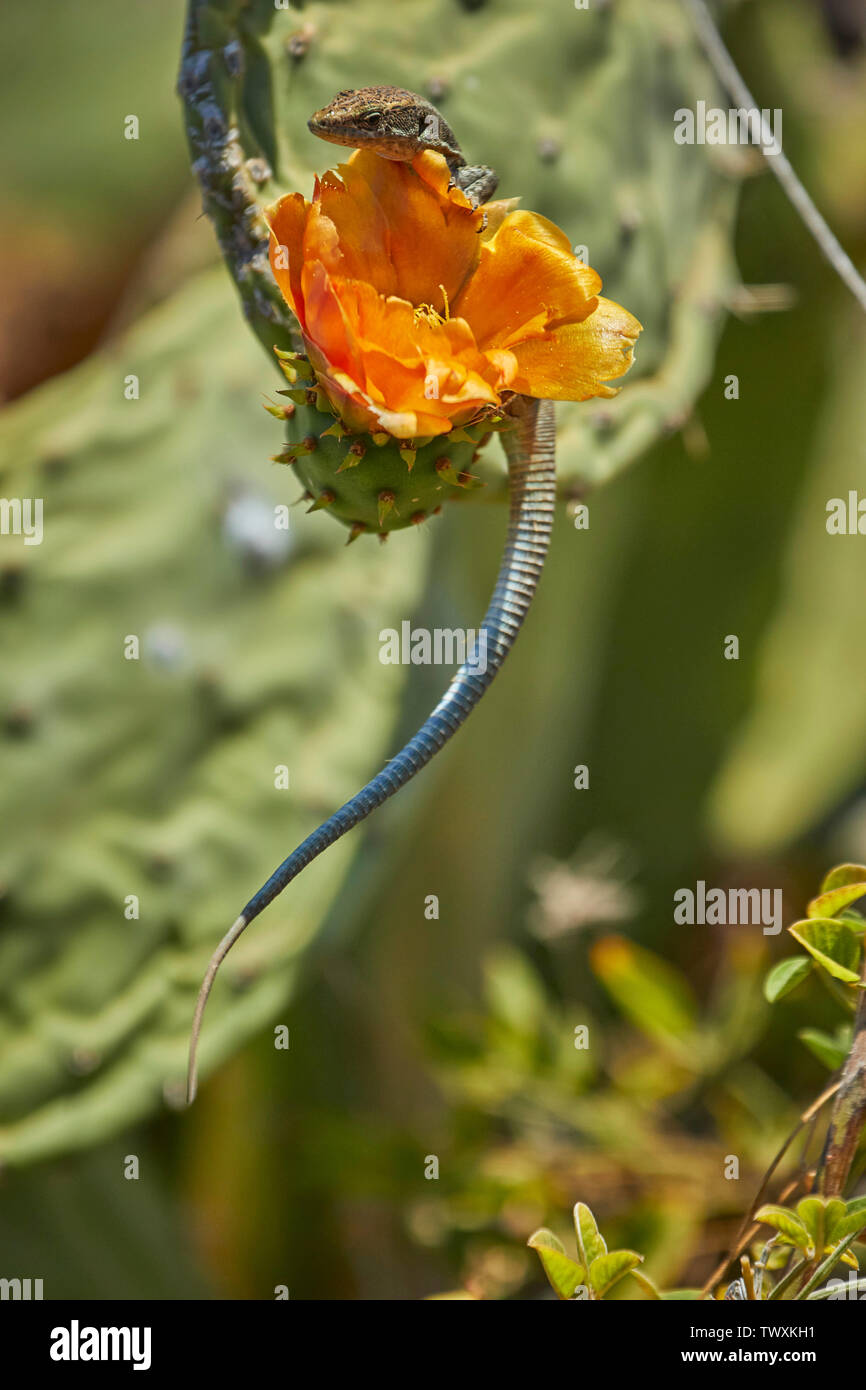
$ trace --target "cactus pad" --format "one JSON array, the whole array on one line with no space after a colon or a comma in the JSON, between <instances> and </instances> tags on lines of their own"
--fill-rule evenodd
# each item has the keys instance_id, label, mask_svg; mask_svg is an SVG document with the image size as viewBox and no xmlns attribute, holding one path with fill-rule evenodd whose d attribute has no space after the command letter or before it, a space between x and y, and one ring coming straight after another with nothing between
<instances>
[{"instance_id":1,"label":"cactus pad","mask_svg":"<svg viewBox=\"0 0 866 1390\"><path fill-rule=\"evenodd\" d=\"M406 0L399 6L344 0L275 8L272 0L192 0L180 83L195 171L252 328L265 346L297 347L296 327L269 273L264 208L290 190L310 195L314 174L334 165L336 152L306 130L306 119L342 89L384 83L415 90L435 103L457 135L468 161L489 163L501 176L498 196L513 197L560 225L604 279L604 294L628 306L645 326L627 391L617 400L559 405L559 474L564 494L612 475L686 421L711 369L723 302L734 276L730 243L737 188L732 172L714 166L706 147L684 147L673 142L674 111L718 91L678 0L627 0L570 11L557 0L490 0L475 5ZM385 526L406 525L402 509L419 495L418 511L430 511L430 469L419 471L414 492L404 493L405 476L386 467L360 499L332 483L334 452L328 444L315 466L296 456L295 468L315 499L333 490L332 515L351 525L363 500L365 526L378 531L378 492L398 490L400 497ZM292 420L289 444L322 434L315 407L301 401ZM505 493L500 453L495 444L485 445L482 472L493 469L488 496ZM458 489L444 487L438 500L458 497ZM350 486L362 490L362 473Z\"/></svg>"},{"instance_id":2,"label":"cactus pad","mask_svg":"<svg viewBox=\"0 0 866 1390\"><path fill-rule=\"evenodd\" d=\"M333 420L305 395L275 398L276 422L259 409L260 394L288 388L272 349L298 350L296 327L270 275L263 209L287 191L310 192L314 173L331 166L334 152L306 131L306 118L342 88L388 82L428 95L457 133L467 158L497 168L501 193L556 221L604 277L604 294L629 306L645 325L629 387L617 400L558 406L560 475L565 492L610 477L687 417L710 372L730 266L737 181L711 163L712 151L673 144L673 110L716 93L678 0L629 0L577 10L559 0L403 0L400 5L348 0L279 6L272 0L192 0L179 82L196 176L249 325L267 355L256 352L226 294L223 270L198 280L98 357L5 412L3 494L45 497L46 541L3 563L0 618L13 660L0 673L4 748L0 992L0 1161L20 1164L96 1143L180 1095L193 997L215 936L243 887L363 781L386 753L400 684L378 661L376 634L413 610L428 549L423 536L343 549L346 533L317 512L376 531L405 527L446 500L504 497L504 471L496 438L432 441L407 460L393 444L369 446L357 466L345 466L353 441L326 433ZM293 887L292 900L240 945L213 1000L201 1064L208 1072L284 1008L303 958L335 899L358 840L339 845ZM269 468L268 455L290 458L315 515L294 511L290 533L277 537L261 516L299 492L288 468ZM123 401L124 373L140 374L141 400ZM141 635L141 660L122 659L126 635ZM274 765L290 767L290 793L274 790ZM123 916L127 896L139 897L140 917Z\"/></svg>"}]
</instances>

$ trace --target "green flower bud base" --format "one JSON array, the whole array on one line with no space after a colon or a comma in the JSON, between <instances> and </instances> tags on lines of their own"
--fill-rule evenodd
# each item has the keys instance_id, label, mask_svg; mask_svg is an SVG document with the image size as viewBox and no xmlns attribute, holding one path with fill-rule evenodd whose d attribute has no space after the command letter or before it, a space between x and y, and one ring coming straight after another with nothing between
<instances>
[{"instance_id":1,"label":"green flower bud base","mask_svg":"<svg viewBox=\"0 0 866 1390\"><path fill-rule=\"evenodd\" d=\"M420 523L439 510L443 501L483 485L472 471L479 449L492 432L508 424L505 416L486 418L446 434L421 441L398 439L385 434L352 434L334 417L324 392L313 384L305 360L280 353L281 364L294 388L280 394L291 398L291 404L267 408L286 419L286 445L273 461L292 465L310 501L310 510L325 510L350 528L349 542L367 532L384 538L389 532Z\"/></svg>"}]
</instances>

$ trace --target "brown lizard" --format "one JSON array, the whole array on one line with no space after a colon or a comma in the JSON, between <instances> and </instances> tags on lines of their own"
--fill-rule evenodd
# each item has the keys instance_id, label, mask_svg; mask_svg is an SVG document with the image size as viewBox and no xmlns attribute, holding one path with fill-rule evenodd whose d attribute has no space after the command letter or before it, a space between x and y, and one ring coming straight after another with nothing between
<instances>
[{"instance_id":1,"label":"brown lizard","mask_svg":"<svg viewBox=\"0 0 866 1390\"><path fill-rule=\"evenodd\" d=\"M422 151L431 150L444 155L451 174L451 182L465 193L474 207L489 200L497 187L498 177L491 168L481 165L468 165L453 131L435 107L426 99L407 90L389 86L373 86L339 92L329 104L314 114L307 123L311 132L325 141L356 148L372 147L378 155L391 160L406 162Z\"/></svg>"},{"instance_id":2,"label":"brown lizard","mask_svg":"<svg viewBox=\"0 0 866 1390\"><path fill-rule=\"evenodd\" d=\"M196 1092L196 1050L204 1010L218 967L246 927L310 862L395 793L435 756L476 706L508 654L532 601L547 553L555 503L555 438L552 402L514 396L507 407L516 424L502 436L509 469L510 516L505 548L495 589L482 625L487 635L487 663L483 674L470 662L461 666L439 703L416 734L371 781L303 841L250 900L214 952L199 994L192 1027L187 1093L190 1103ZM455 183L476 207L487 200L498 185L495 173L484 166L467 166L454 134L430 102L415 94L393 87L373 87L341 93L309 120L309 128L319 137L337 144L371 148L382 158L408 162L423 150L443 153Z\"/></svg>"}]
</instances>

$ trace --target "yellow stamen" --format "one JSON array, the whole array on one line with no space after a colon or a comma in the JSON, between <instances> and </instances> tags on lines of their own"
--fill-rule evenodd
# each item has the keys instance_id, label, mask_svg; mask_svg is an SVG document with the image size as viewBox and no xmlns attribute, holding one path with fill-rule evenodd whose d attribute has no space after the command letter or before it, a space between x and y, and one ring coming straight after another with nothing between
<instances>
[{"instance_id":1,"label":"yellow stamen","mask_svg":"<svg viewBox=\"0 0 866 1390\"><path fill-rule=\"evenodd\" d=\"M415 321L423 320L432 326L438 326L445 321L432 304L427 303L423 303L415 307L413 315Z\"/></svg>"},{"instance_id":2,"label":"yellow stamen","mask_svg":"<svg viewBox=\"0 0 866 1390\"><path fill-rule=\"evenodd\" d=\"M447 293L443 284L438 286L442 294L444 302L444 313L440 313L431 303L423 303L414 308L413 315L416 322L421 319L435 327L450 320L450 308Z\"/></svg>"}]
</instances>

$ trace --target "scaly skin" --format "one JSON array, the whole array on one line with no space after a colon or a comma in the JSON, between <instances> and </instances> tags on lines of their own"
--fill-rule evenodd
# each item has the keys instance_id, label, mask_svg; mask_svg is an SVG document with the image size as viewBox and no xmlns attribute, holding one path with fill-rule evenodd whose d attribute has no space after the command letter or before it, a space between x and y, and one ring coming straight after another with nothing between
<instances>
[{"instance_id":1,"label":"scaly skin","mask_svg":"<svg viewBox=\"0 0 866 1390\"><path fill-rule=\"evenodd\" d=\"M213 954L200 990L192 1028L187 1089L188 1103L195 1099L197 1043L206 1002L220 963L250 922L315 858L399 790L436 755L476 706L510 651L533 598L549 546L555 501L555 434L552 402L517 396L508 407L516 427L502 434L509 470L510 518L504 553L495 589L482 625L487 634L487 659L484 673L467 663L457 672L438 705L403 749L369 782L295 849L247 904ZM385 158L409 161L422 149L442 152L457 183L476 206L490 196L497 183L495 172L480 166L469 168L449 127L430 103L411 93L388 86L341 93L310 120L310 130L333 143L370 147Z\"/></svg>"},{"instance_id":2,"label":"scaly skin","mask_svg":"<svg viewBox=\"0 0 866 1390\"><path fill-rule=\"evenodd\" d=\"M320 138L336 144L372 148L384 158L406 163L423 150L431 150L444 155L451 174L452 182L466 193L473 205L477 206L491 198L498 184L497 174L486 166L468 166L453 132L436 108L424 98L406 90L393 87L377 86L341 92L325 107L315 113L308 123L309 129Z\"/></svg>"}]
</instances>

